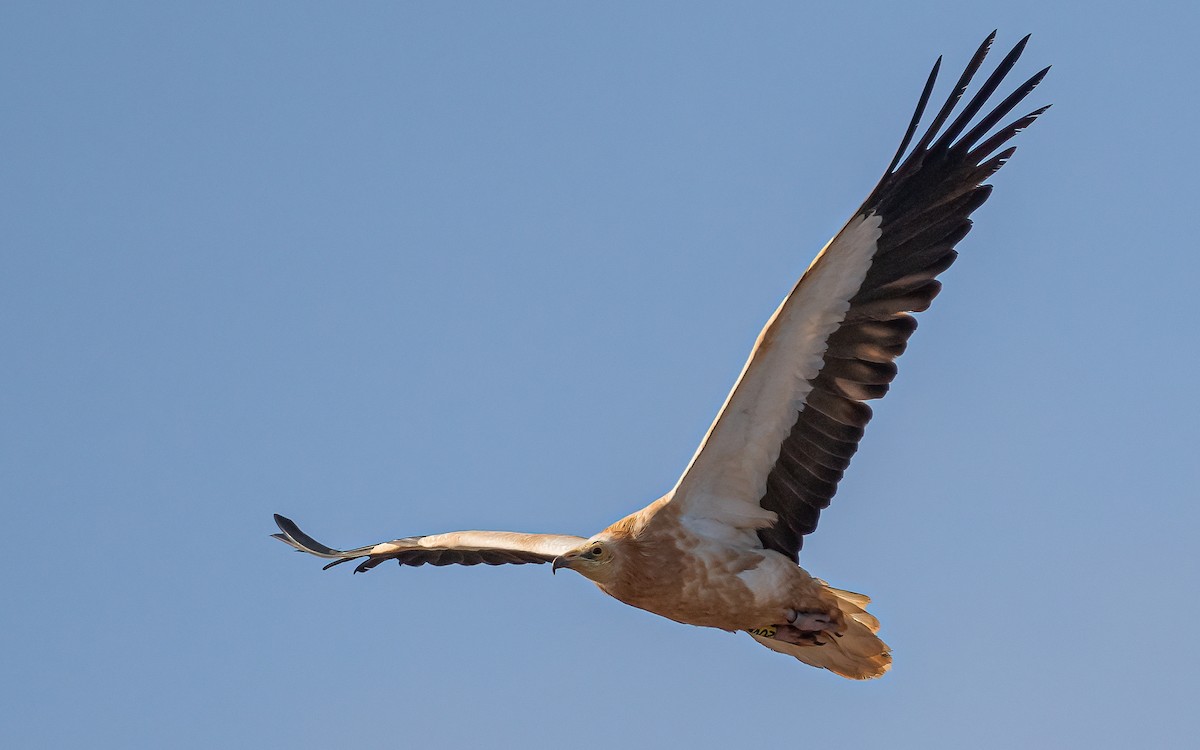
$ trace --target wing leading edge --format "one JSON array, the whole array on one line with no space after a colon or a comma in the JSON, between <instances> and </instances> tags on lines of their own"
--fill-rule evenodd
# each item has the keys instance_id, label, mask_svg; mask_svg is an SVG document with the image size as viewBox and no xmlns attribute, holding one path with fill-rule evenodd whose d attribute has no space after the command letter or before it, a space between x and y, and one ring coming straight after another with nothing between
<instances>
[{"instance_id":1,"label":"wing leading edge","mask_svg":"<svg viewBox=\"0 0 1200 750\"><path fill-rule=\"evenodd\" d=\"M302 552L332 560L325 569L353 560L367 558L354 569L356 573L365 572L386 561L395 560L401 565L418 566L426 564L441 566L454 564L467 565L537 564L552 562L554 558L582 544L585 538L567 535L530 534L496 531L465 531L425 536L408 537L348 550L333 549L310 537L288 518L275 514L274 518L281 532L272 536Z\"/></svg>"}]
</instances>

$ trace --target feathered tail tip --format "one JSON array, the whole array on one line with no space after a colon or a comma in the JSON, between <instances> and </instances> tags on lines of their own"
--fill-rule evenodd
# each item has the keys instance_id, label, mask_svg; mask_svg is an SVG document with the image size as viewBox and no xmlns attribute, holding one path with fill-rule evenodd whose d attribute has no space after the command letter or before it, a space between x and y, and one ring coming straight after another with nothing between
<instances>
[{"instance_id":1,"label":"feathered tail tip","mask_svg":"<svg viewBox=\"0 0 1200 750\"><path fill-rule=\"evenodd\" d=\"M836 598L839 608L845 617L846 629L842 636L830 638L824 645L797 645L751 633L755 640L772 650L792 656L805 663L829 670L843 677L860 680L878 678L891 669L892 659L889 646L877 636L880 621L864 609L871 600L867 596L826 586L826 590Z\"/></svg>"}]
</instances>

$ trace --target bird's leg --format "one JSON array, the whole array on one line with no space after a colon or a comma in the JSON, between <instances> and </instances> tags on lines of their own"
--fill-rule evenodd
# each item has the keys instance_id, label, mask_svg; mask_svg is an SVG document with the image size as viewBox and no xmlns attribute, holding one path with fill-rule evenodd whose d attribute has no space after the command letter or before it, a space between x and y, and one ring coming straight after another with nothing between
<instances>
[{"instance_id":1,"label":"bird's leg","mask_svg":"<svg viewBox=\"0 0 1200 750\"><path fill-rule=\"evenodd\" d=\"M782 623L759 629L750 630L752 634L802 646L824 645L833 637L840 637L845 627L844 617L839 610L818 611L787 608L782 611Z\"/></svg>"},{"instance_id":2,"label":"bird's leg","mask_svg":"<svg viewBox=\"0 0 1200 750\"><path fill-rule=\"evenodd\" d=\"M828 642L830 635L838 636L840 627L836 615L826 612L800 611L788 609L783 612L787 623L774 626L775 633L771 637L791 644L804 646L823 645Z\"/></svg>"},{"instance_id":3,"label":"bird's leg","mask_svg":"<svg viewBox=\"0 0 1200 750\"><path fill-rule=\"evenodd\" d=\"M815 612L804 612L788 609L785 613L789 625L799 630L807 632L818 632L828 630L836 624L827 613Z\"/></svg>"}]
</instances>

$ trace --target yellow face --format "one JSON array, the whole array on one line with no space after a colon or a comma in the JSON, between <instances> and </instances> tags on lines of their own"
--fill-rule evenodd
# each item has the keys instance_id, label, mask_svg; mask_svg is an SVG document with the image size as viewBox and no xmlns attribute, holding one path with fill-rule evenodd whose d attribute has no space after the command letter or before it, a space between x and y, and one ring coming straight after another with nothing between
<instances>
[{"instance_id":1,"label":"yellow face","mask_svg":"<svg viewBox=\"0 0 1200 750\"><path fill-rule=\"evenodd\" d=\"M575 549L565 553L554 560L552 566L552 572L562 567L574 570L592 580L599 582L607 578L613 556L610 546L603 541L595 540L590 540Z\"/></svg>"}]
</instances>

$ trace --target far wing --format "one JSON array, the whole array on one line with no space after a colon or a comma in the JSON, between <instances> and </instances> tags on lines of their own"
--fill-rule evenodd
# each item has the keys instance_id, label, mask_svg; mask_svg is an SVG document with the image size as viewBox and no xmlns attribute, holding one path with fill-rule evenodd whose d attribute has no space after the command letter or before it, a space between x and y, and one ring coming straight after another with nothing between
<instances>
[{"instance_id":1,"label":"far wing","mask_svg":"<svg viewBox=\"0 0 1200 750\"><path fill-rule=\"evenodd\" d=\"M941 60L933 68L904 139L885 175L855 215L821 252L763 330L738 381L671 496L670 504L709 533L757 534L760 544L797 560L803 536L816 528L820 511L828 505L872 414L864 401L883 397L897 372L896 363L917 323L909 313L927 309L942 285L935 278L955 261L955 246L971 229L970 214L987 200L992 186L982 184L1015 152L1004 145L1045 108L1010 122L987 136L1033 89L1049 69L1038 72L971 126L1017 60L1028 38L1021 40L951 123L940 133L984 59L995 33L982 44L925 134L902 161L931 93Z\"/></svg>"},{"instance_id":2,"label":"far wing","mask_svg":"<svg viewBox=\"0 0 1200 750\"><path fill-rule=\"evenodd\" d=\"M331 560L325 569L356 559L367 558L355 568L355 573L364 572L388 560L396 560L400 565L418 566L426 564L441 566L454 564L465 565L485 564L489 565L545 563L583 543L585 539L578 536L534 534L494 531L465 531L417 537L409 537L344 551L330 548L307 535L290 519L277 514L273 517L282 533L271 535L300 551Z\"/></svg>"}]
</instances>

